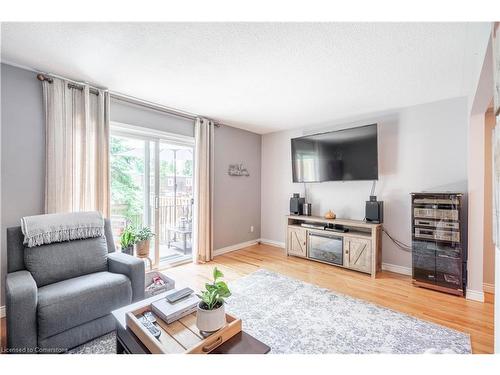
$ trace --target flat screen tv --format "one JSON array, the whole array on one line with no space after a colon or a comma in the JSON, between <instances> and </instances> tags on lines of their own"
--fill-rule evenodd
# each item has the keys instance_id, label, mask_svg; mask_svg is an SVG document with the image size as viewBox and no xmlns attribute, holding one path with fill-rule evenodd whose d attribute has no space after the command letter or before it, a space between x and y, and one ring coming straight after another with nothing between
<instances>
[{"instance_id":1,"label":"flat screen tv","mask_svg":"<svg viewBox=\"0 0 500 375\"><path fill-rule=\"evenodd\" d=\"M378 174L377 123L364 126L295 138L291 140L293 182L314 182L360 180L378 180Z\"/></svg>"}]
</instances>

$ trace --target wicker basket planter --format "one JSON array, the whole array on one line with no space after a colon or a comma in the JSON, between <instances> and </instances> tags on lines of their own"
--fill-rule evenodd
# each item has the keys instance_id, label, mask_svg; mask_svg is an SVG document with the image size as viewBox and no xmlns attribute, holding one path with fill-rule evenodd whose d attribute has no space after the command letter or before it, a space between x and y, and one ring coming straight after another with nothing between
<instances>
[{"instance_id":1,"label":"wicker basket planter","mask_svg":"<svg viewBox=\"0 0 500 375\"><path fill-rule=\"evenodd\" d=\"M136 243L136 251L137 257L143 258L148 257L149 257L150 247L150 240L144 240Z\"/></svg>"}]
</instances>

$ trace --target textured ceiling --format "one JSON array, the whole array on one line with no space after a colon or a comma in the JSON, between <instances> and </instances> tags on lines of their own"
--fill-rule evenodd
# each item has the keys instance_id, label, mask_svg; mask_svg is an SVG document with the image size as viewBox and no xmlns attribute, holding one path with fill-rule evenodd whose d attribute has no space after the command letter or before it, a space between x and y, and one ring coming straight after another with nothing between
<instances>
[{"instance_id":1,"label":"textured ceiling","mask_svg":"<svg viewBox=\"0 0 500 375\"><path fill-rule=\"evenodd\" d=\"M473 95L482 64L490 30L489 23L172 23L2 23L1 36L2 61L57 74L107 87L112 90L176 108L215 118L232 125L260 133L318 124L353 115L430 102L453 97Z\"/></svg>"}]
</instances>

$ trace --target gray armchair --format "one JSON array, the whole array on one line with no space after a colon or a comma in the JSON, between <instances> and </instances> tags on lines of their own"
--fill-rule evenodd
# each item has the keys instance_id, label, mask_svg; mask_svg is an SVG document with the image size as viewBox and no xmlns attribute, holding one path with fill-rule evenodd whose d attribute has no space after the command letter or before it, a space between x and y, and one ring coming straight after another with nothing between
<instances>
[{"instance_id":1,"label":"gray armchair","mask_svg":"<svg viewBox=\"0 0 500 375\"><path fill-rule=\"evenodd\" d=\"M86 239L45 245L32 248L24 248L21 227L7 228L7 260L6 297L7 332L7 346L10 352L32 353L37 352L61 352L79 345L114 330L115 324L110 312L113 310L144 298L145 270L143 261L128 255L115 252L110 223L107 219L105 225L105 237Z\"/></svg>"}]
</instances>

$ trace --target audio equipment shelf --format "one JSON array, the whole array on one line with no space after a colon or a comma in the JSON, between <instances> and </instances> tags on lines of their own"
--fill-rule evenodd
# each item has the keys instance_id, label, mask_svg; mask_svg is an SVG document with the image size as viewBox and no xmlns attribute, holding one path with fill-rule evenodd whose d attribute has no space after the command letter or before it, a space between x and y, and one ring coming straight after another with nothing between
<instances>
[{"instance_id":1,"label":"audio equipment shelf","mask_svg":"<svg viewBox=\"0 0 500 375\"><path fill-rule=\"evenodd\" d=\"M300 257L369 274L375 279L377 272L381 270L382 259L381 254L381 241L382 225L359 220L341 219L327 219L315 216L289 215L286 219L286 247L287 255ZM335 225L342 226L347 232L320 229L328 225ZM315 228L301 226L303 223L319 225Z\"/></svg>"},{"instance_id":2,"label":"audio equipment shelf","mask_svg":"<svg viewBox=\"0 0 500 375\"><path fill-rule=\"evenodd\" d=\"M461 193L444 192L446 193L412 193L412 277L415 285L463 296L465 295L467 278L467 241L466 220L465 209Z\"/></svg>"}]
</instances>

